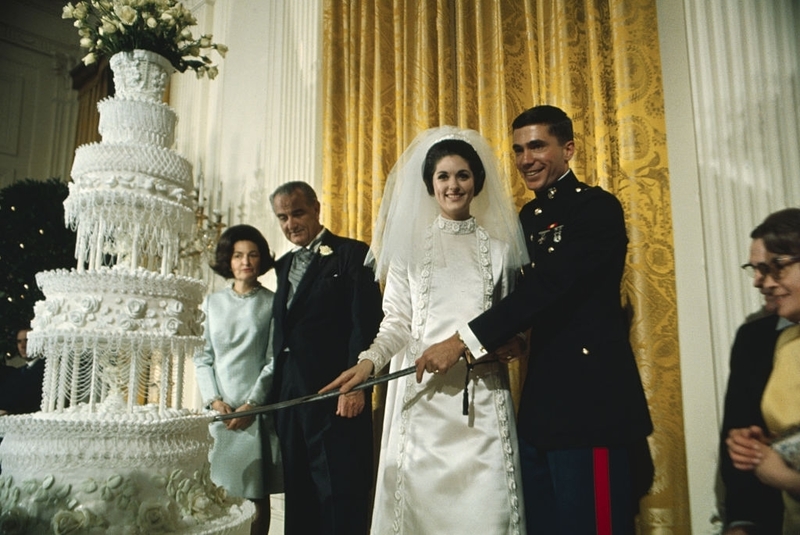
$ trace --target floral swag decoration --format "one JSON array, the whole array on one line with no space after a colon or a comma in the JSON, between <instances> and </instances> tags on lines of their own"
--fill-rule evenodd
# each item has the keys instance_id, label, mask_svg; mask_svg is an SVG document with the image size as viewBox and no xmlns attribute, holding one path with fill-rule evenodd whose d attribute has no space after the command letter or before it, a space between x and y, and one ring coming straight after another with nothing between
<instances>
[{"instance_id":1,"label":"floral swag decoration","mask_svg":"<svg viewBox=\"0 0 800 535\"><path fill-rule=\"evenodd\" d=\"M201 55L203 49L214 49L224 58L228 49L226 45L213 43L210 33L194 39L189 27L198 24L192 13L176 0L83 0L74 4L70 2L63 8L62 19L75 19L74 25L80 35L80 46L89 51L82 61L87 65L94 63L101 56L110 57L119 52L139 49L152 51L164 57L181 73L192 68L199 79L205 75L212 79L218 74L218 69L207 55Z\"/></svg>"}]
</instances>

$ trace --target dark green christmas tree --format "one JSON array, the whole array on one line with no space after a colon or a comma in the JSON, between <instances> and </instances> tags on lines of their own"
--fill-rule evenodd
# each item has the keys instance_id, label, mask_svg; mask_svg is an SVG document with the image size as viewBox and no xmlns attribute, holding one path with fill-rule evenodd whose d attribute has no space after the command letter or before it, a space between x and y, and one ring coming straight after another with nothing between
<instances>
[{"instance_id":1,"label":"dark green christmas tree","mask_svg":"<svg viewBox=\"0 0 800 535\"><path fill-rule=\"evenodd\" d=\"M2 331L0 342L0 355L13 355L16 351L15 335L18 330L31 324L34 304L44 298L35 281L35 273L58 268L71 268L76 266L74 255L76 237L73 231L65 227L63 203L68 194L68 186L57 178L52 178L45 181L26 179L16 182L0 191L0 262L2 277L0 281L0 327Z\"/></svg>"}]
</instances>

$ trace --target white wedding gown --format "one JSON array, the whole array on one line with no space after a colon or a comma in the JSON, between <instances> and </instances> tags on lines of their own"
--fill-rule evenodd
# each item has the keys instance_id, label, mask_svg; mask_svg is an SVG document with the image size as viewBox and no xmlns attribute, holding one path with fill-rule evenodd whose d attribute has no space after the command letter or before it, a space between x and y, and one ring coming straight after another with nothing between
<instances>
[{"instance_id":1,"label":"white wedding gown","mask_svg":"<svg viewBox=\"0 0 800 535\"><path fill-rule=\"evenodd\" d=\"M514 411L504 363L479 364L470 375L468 416L462 413L466 366L463 359L445 375L426 374L421 384L417 384L414 374L389 383L372 524L372 534L519 534L525 532L524 510ZM391 358L391 370L409 367L427 346L452 336L455 330L509 292L517 266L506 266L507 244L493 239L471 219L459 222L438 218L429 228L409 266L391 265L384 292L384 319L374 344L361 356L375 362L377 371Z\"/></svg>"}]
</instances>

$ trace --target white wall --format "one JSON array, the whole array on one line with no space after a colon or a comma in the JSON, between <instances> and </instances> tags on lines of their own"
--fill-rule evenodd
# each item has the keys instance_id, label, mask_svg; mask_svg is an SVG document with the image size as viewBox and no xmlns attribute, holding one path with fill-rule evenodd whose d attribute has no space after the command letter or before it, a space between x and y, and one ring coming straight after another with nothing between
<instances>
[{"instance_id":1,"label":"white wall","mask_svg":"<svg viewBox=\"0 0 800 535\"><path fill-rule=\"evenodd\" d=\"M677 287L679 340L690 504L692 534L715 533L710 521L716 509L714 490L716 467L717 430L721 422L717 409L717 385L715 381L711 345L710 308L705 266L705 243L702 228L698 167L690 82L685 20L682 0L658 0L658 22L664 86L671 199L672 203Z\"/></svg>"},{"instance_id":2,"label":"white wall","mask_svg":"<svg viewBox=\"0 0 800 535\"><path fill-rule=\"evenodd\" d=\"M800 5L793 0L742 1L733 10L728 0L657 0L659 30L664 82L675 247L679 333L688 475L693 533L714 533L715 495L718 437L728 373L729 352L736 329L748 314L758 309L762 300L738 266L747 260L750 230L770 212L789 206L800 206L800 181L797 176L800 165L800 103L798 87L797 20Z\"/></svg>"},{"instance_id":3,"label":"white wall","mask_svg":"<svg viewBox=\"0 0 800 535\"><path fill-rule=\"evenodd\" d=\"M202 168L206 190L214 209L220 209L217 202L218 187L222 183L221 210L226 222L250 224L260 229L278 256L291 248L276 223L268 198L275 187L289 180L305 180L321 194L321 86L320 81L321 3L315 0L284 2L252 0L218 2L198 0L193 7L204 33L213 33L214 41L229 46L227 57L219 61L220 75L213 81L196 79L189 75L172 76L171 103L178 113L179 121L176 133L176 149L194 164L196 173ZM218 287L222 280L207 274L211 289ZM274 277L269 273L263 282L268 286L274 285Z\"/></svg>"},{"instance_id":4,"label":"white wall","mask_svg":"<svg viewBox=\"0 0 800 535\"><path fill-rule=\"evenodd\" d=\"M3 19L0 23L0 189L18 180L28 178L42 180L53 177L68 181L73 156L77 107L77 92L72 90L69 72L81 56L78 44L77 32L68 22L61 20L61 6L50 0L14 0L4 3Z\"/></svg>"}]
</instances>

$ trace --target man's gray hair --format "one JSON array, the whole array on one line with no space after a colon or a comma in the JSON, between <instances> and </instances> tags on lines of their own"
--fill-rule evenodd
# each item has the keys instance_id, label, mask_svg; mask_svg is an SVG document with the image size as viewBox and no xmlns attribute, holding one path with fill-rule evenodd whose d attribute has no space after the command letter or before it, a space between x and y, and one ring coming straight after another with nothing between
<instances>
[{"instance_id":1,"label":"man's gray hair","mask_svg":"<svg viewBox=\"0 0 800 535\"><path fill-rule=\"evenodd\" d=\"M304 196L308 204L311 205L317 202L317 195L313 188L307 183L303 181L292 181L283 184L276 188L269 198L270 204L274 206L274 198L277 196L282 196L284 195L289 196L296 191L300 191Z\"/></svg>"}]
</instances>

